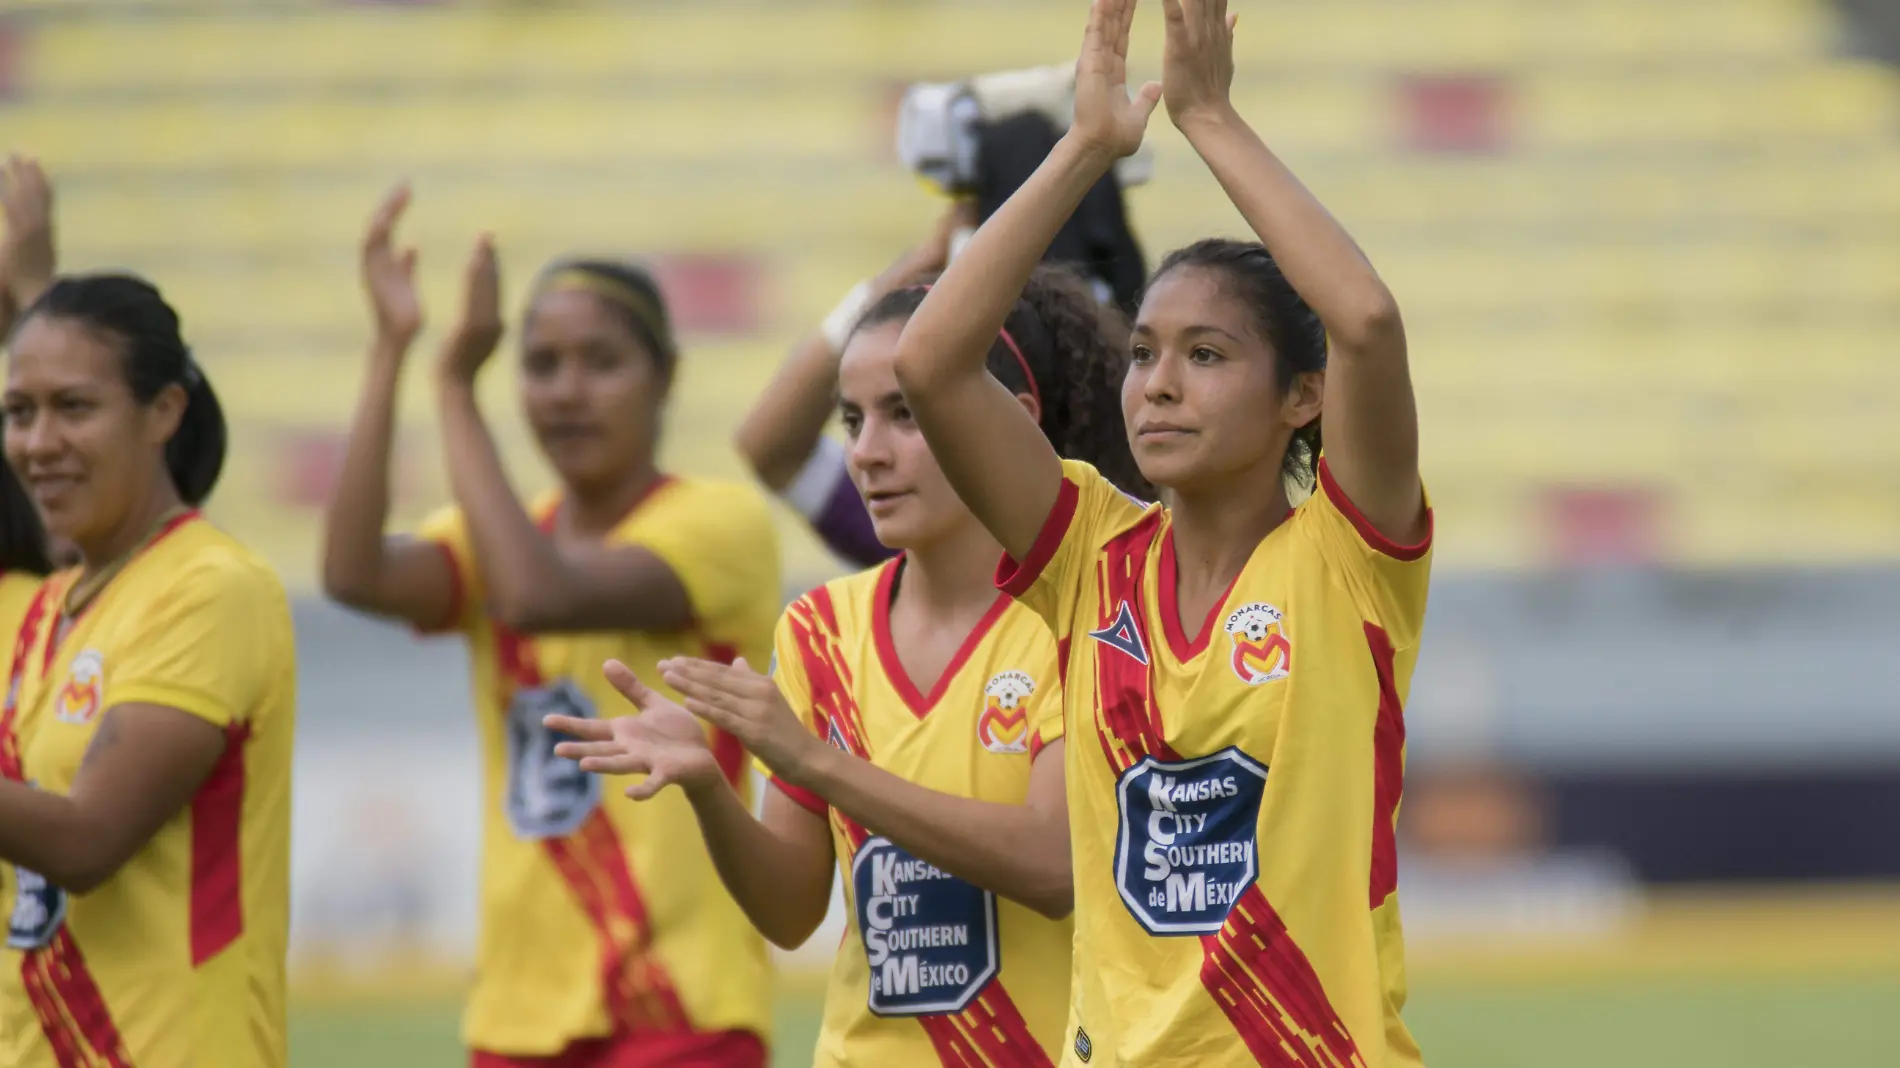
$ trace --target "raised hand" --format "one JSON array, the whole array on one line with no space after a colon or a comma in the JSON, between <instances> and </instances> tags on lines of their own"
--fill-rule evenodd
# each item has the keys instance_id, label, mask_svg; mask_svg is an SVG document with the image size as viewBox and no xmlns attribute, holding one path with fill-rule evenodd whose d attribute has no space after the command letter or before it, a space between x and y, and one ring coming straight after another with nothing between
<instances>
[{"instance_id":1,"label":"raised hand","mask_svg":"<svg viewBox=\"0 0 1900 1068\"><path fill-rule=\"evenodd\" d=\"M662 661L659 666L666 683L685 697L685 710L733 736L776 773L798 784L801 770L824 743L798 720L771 678L753 672L742 658L729 665L691 658L676 658Z\"/></svg>"},{"instance_id":2,"label":"raised hand","mask_svg":"<svg viewBox=\"0 0 1900 1068\"><path fill-rule=\"evenodd\" d=\"M51 285L57 269L53 222L53 189L37 160L14 153L0 169L0 211L4 212L5 230L0 239L0 282L18 307L24 309Z\"/></svg>"},{"instance_id":3,"label":"raised hand","mask_svg":"<svg viewBox=\"0 0 1900 1068\"><path fill-rule=\"evenodd\" d=\"M439 357L439 370L448 379L472 382L497 347L504 329L500 311L500 285L498 261L492 235L484 233L478 239L464 272L464 293L461 317L445 339Z\"/></svg>"},{"instance_id":4,"label":"raised hand","mask_svg":"<svg viewBox=\"0 0 1900 1068\"><path fill-rule=\"evenodd\" d=\"M1234 75L1233 32L1238 16L1227 13L1227 0L1163 0L1166 31L1164 50L1162 89L1171 119L1177 127L1201 118L1219 118L1230 109L1230 91Z\"/></svg>"},{"instance_id":5,"label":"raised hand","mask_svg":"<svg viewBox=\"0 0 1900 1068\"><path fill-rule=\"evenodd\" d=\"M395 187L387 194L371 219L361 250L361 275L380 341L399 352L405 351L422 329L423 315L415 284L416 249L410 247L394 248L394 230L410 200L410 189L405 182Z\"/></svg>"},{"instance_id":6,"label":"raised hand","mask_svg":"<svg viewBox=\"0 0 1900 1068\"><path fill-rule=\"evenodd\" d=\"M625 795L634 800L648 800L669 785L678 785L689 794L721 785L724 776L708 744L702 725L690 712L647 687L620 661L610 660L603 670L610 684L640 711L638 715L591 719L552 715L544 717L544 725L577 739L555 745L555 756L577 760L582 771L603 774L645 774L647 779L626 788Z\"/></svg>"},{"instance_id":7,"label":"raised hand","mask_svg":"<svg viewBox=\"0 0 1900 1068\"><path fill-rule=\"evenodd\" d=\"M1129 36L1136 5L1135 0L1093 0L1077 69L1075 111L1069 133L1091 146L1119 158L1134 153L1141 144L1147 123L1163 91L1160 83L1147 82L1133 98L1128 95L1126 68Z\"/></svg>"}]
</instances>

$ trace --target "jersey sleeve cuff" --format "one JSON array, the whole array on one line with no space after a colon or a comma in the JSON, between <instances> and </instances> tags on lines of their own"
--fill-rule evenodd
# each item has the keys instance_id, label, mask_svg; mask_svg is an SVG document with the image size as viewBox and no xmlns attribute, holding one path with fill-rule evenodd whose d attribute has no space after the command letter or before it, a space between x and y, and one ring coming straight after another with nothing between
<instances>
[{"instance_id":1,"label":"jersey sleeve cuff","mask_svg":"<svg viewBox=\"0 0 1900 1068\"><path fill-rule=\"evenodd\" d=\"M812 813L824 818L829 812L828 803L814 792L788 783L776 775L771 775L769 780L772 785L791 800Z\"/></svg>"},{"instance_id":2,"label":"jersey sleeve cuff","mask_svg":"<svg viewBox=\"0 0 1900 1068\"><path fill-rule=\"evenodd\" d=\"M1433 533L1433 516L1430 507L1426 507L1426 528L1423 538L1414 545L1400 545L1377 530L1350 499L1332 476L1323 456L1317 464L1318 481L1327 498L1340 513L1346 517L1365 544L1382 554L1402 562L1416 561L1426 555L1431 546Z\"/></svg>"},{"instance_id":3,"label":"jersey sleeve cuff","mask_svg":"<svg viewBox=\"0 0 1900 1068\"><path fill-rule=\"evenodd\" d=\"M1065 475L1060 484L1057 497L1046 520L1028 554L1019 563L1006 555L999 563L995 579L996 587L1013 597L1020 597L1025 594L1051 562L1073 523L1079 500L1079 488Z\"/></svg>"},{"instance_id":4,"label":"jersey sleeve cuff","mask_svg":"<svg viewBox=\"0 0 1900 1068\"><path fill-rule=\"evenodd\" d=\"M216 699L191 689L159 683L138 683L115 685L110 692L111 707L135 704L145 704L176 709L221 728L230 727L237 719L234 712Z\"/></svg>"}]
</instances>

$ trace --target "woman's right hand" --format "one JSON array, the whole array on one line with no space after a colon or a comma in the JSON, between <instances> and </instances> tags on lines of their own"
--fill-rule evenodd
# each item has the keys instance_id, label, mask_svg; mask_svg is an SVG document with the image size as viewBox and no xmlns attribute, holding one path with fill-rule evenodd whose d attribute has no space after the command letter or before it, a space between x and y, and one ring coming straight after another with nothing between
<instances>
[{"instance_id":1,"label":"woman's right hand","mask_svg":"<svg viewBox=\"0 0 1900 1068\"><path fill-rule=\"evenodd\" d=\"M543 724L578 740L556 744L555 756L577 760L583 772L615 775L645 774L648 778L625 789L626 797L647 801L669 785L677 785L690 796L721 785L724 777L698 719L681 706L650 689L621 661L609 660L604 670L608 682L639 710L637 715L590 719L561 716L546 716Z\"/></svg>"},{"instance_id":2,"label":"woman's right hand","mask_svg":"<svg viewBox=\"0 0 1900 1068\"><path fill-rule=\"evenodd\" d=\"M393 245L393 231L410 199L410 188L403 182L388 193L373 216L362 246L361 273L376 327L378 341L398 353L405 352L422 329L423 316L415 283L416 249L406 247L399 250Z\"/></svg>"},{"instance_id":3,"label":"woman's right hand","mask_svg":"<svg viewBox=\"0 0 1900 1068\"><path fill-rule=\"evenodd\" d=\"M1068 134L1091 148L1117 159L1132 154L1140 147L1149 118L1161 98L1161 83L1147 82L1133 98L1128 95L1126 65L1130 29L1136 6L1135 0L1094 0L1077 66L1074 117Z\"/></svg>"}]
</instances>

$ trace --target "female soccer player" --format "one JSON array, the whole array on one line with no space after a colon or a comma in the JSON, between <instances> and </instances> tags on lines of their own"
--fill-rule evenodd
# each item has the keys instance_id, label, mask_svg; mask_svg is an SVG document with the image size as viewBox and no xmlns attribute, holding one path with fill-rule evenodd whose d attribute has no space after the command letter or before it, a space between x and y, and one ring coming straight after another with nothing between
<instances>
[{"instance_id":1,"label":"female soccer player","mask_svg":"<svg viewBox=\"0 0 1900 1068\"><path fill-rule=\"evenodd\" d=\"M878 275L852 288L811 337L800 343L756 401L735 434L734 445L762 482L800 513L834 554L863 567L888 559L895 551L876 540L865 504L851 483L845 449L823 431L835 408L839 360L851 331L866 309L893 290L936 274L946 265L954 233L974 226L974 213L961 202L945 212L925 242L909 250Z\"/></svg>"},{"instance_id":2,"label":"female soccer player","mask_svg":"<svg viewBox=\"0 0 1900 1068\"><path fill-rule=\"evenodd\" d=\"M976 234L907 326L894 361L903 391L952 484L1010 555L998 583L1048 621L1067 646L1068 796L1076 877L1076 963L1070 1063L1091 1065L1418 1064L1419 1053L1398 1015L1405 996L1392 841L1403 768L1402 706L1425 612L1431 521L1417 469L1416 416L1395 300L1350 238L1237 115L1230 103L1232 21L1222 0L1166 0L1163 82L1127 96L1124 67L1133 0L1095 0L1080 61L1075 125L1036 176ZM1047 242L1092 183L1140 142L1148 116L1160 99L1261 242L1202 241L1166 258L1139 308L1122 400L1126 429L1142 472L1162 490L1163 503L1144 507L1118 493L1087 465L1059 459L983 369L989 335ZM1292 509L1287 481L1319 486ZM1318 457L1321 412L1329 448Z\"/></svg>"},{"instance_id":3,"label":"female soccer player","mask_svg":"<svg viewBox=\"0 0 1900 1068\"><path fill-rule=\"evenodd\" d=\"M526 506L512 490L475 398L475 381L502 334L495 250L484 237L469 265L463 316L443 344L436 377L444 447L457 504L426 521L418 536L384 536L394 401L403 360L422 323L413 281L414 252L394 250L390 235L409 194L398 188L377 211L364 246L363 273L377 327L368 376L328 525L323 576L328 594L346 604L433 631L457 631L469 644L485 768L483 872L476 984L463 1023L476 1067L636 1068L649 1065L762 1067L770 1015L769 970L763 943L717 880L684 798L636 806L552 752L557 738L541 721L552 710L590 718L612 697L598 666L613 657L647 670L669 656L762 656L781 600L776 539L765 501L751 487L669 478L654 467L660 419L679 358L660 293L643 271L611 263L557 263L538 278L524 318L518 383L527 419L561 486ZM742 783L744 753L731 738L709 739L722 775Z\"/></svg>"},{"instance_id":4,"label":"female soccer player","mask_svg":"<svg viewBox=\"0 0 1900 1068\"><path fill-rule=\"evenodd\" d=\"M581 757L584 770L651 773L630 795L650 798L676 782L691 799L726 884L769 938L787 947L803 942L826 914L835 857L853 919L832 975L816 1060L820 1065L1045 1065L1059 1048L1067 1003L1071 892L1061 771L1060 684L1056 643L1043 621L996 593L989 579L1001 549L946 484L898 392L890 355L905 321L924 298L917 287L892 293L869 308L846 344L838 378L853 481L868 504L880 542L904 550L897 560L817 589L790 607L778 629L776 682L738 666L675 658L661 665L665 680L689 697L684 709L650 692L622 665L609 674L644 714L603 723L556 719L554 725L588 740L556 750ZM1115 416L1119 326L1074 275L1050 270L1038 274L993 334L984 364L1055 448L1133 470ZM748 734L775 778L760 822L716 774L693 713Z\"/></svg>"},{"instance_id":5,"label":"female soccer player","mask_svg":"<svg viewBox=\"0 0 1900 1068\"><path fill-rule=\"evenodd\" d=\"M60 279L28 309L12 343L3 404L6 459L26 484L48 532L75 545L82 562L43 583L14 642L0 737L0 859L13 868L6 959L0 963L0 1063L36 1068L134 1064L156 1068L285 1065L285 972L295 653L287 597L270 568L198 514L225 460L226 428L217 398L180 338L178 318L153 286L138 278L106 274Z\"/></svg>"}]
</instances>

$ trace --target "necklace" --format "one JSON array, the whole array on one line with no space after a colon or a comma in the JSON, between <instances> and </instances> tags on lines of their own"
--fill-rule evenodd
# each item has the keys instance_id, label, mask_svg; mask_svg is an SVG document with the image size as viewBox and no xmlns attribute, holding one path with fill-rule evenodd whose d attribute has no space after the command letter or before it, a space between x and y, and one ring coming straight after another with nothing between
<instances>
[{"instance_id":1,"label":"necklace","mask_svg":"<svg viewBox=\"0 0 1900 1068\"><path fill-rule=\"evenodd\" d=\"M63 615L67 620L80 614L130 562L138 557L162 530L187 509L182 506L176 506L161 514L131 551L123 554L89 575L82 573L68 589L63 600Z\"/></svg>"}]
</instances>

